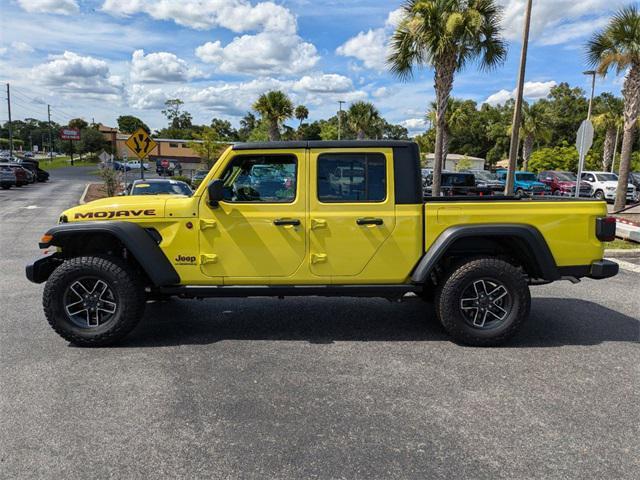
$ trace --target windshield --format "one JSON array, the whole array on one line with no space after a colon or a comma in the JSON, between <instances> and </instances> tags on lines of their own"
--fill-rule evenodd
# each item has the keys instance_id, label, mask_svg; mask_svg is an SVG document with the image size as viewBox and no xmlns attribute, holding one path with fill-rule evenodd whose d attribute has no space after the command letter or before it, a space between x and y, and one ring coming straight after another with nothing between
<instances>
[{"instance_id":1,"label":"windshield","mask_svg":"<svg viewBox=\"0 0 640 480\"><path fill-rule=\"evenodd\" d=\"M537 181L535 174L526 172L516 172L516 179L520 181L524 181L528 182Z\"/></svg>"},{"instance_id":2,"label":"windshield","mask_svg":"<svg viewBox=\"0 0 640 480\"><path fill-rule=\"evenodd\" d=\"M173 181L171 182L160 182L138 183L134 185L131 195L151 195L166 194L185 195L190 196L192 192L188 185L182 182L177 182Z\"/></svg>"},{"instance_id":3,"label":"windshield","mask_svg":"<svg viewBox=\"0 0 640 480\"><path fill-rule=\"evenodd\" d=\"M577 179L576 175L570 172L558 172L556 173L558 180L563 181L576 181Z\"/></svg>"},{"instance_id":4,"label":"windshield","mask_svg":"<svg viewBox=\"0 0 640 480\"><path fill-rule=\"evenodd\" d=\"M494 181L498 179L497 174L487 171L476 171L472 173L474 173L475 177L485 181Z\"/></svg>"},{"instance_id":5,"label":"windshield","mask_svg":"<svg viewBox=\"0 0 640 480\"><path fill-rule=\"evenodd\" d=\"M610 173L600 173L596 174L598 181L616 181L618 180L618 176L616 174Z\"/></svg>"},{"instance_id":6,"label":"windshield","mask_svg":"<svg viewBox=\"0 0 640 480\"><path fill-rule=\"evenodd\" d=\"M442 186L475 186L474 176L470 174L442 174Z\"/></svg>"}]
</instances>

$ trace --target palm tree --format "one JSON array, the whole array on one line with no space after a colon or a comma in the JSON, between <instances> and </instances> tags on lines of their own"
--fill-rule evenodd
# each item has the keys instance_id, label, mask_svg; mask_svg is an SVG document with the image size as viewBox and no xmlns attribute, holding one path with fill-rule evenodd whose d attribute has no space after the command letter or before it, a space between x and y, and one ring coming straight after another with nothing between
<instances>
[{"instance_id":1,"label":"palm tree","mask_svg":"<svg viewBox=\"0 0 640 480\"><path fill-rule=\"evenodd\" d=\"M624 103L623 139L619 171L618 185L614 207L615 211L622 209L626 203L626 196L629 174L631 156L636 126L640 112L640 13L636 5L631 5L618 11L612 18L604 29L594 34L586 46L588 62L595 67L597 72L601 75L606 75L610 68L615 67L617 75L623 71L627 71L622 92Z\"/></svg>"},{"instance_id":2,"label":"palm tree","mask_svg":"<svg viewBox=\"0 0 640 480\"><path fill-rule=\"evenodd\" d=\"M450 97L447 101L447 107L445 117L445 125L442 132L442 158L443 166L446 166L446 161L449 151L452 135L464 128L470 120L467 109L465 108L465 101ZM431 124L436 124L437 114L437 102L431 102L429 111L427 113L427 118Z\"/></svg>"},{"instance_id":3,"label":"palm tree","mask_svg":"<svg viewBox=\"0 0 640 480\"><path fill-rule=\"evenodd\" d=\"M622 127L623 103L619 98L609 93L602 93L598 99L599 101L595 109L597 113L593 118L593 122L594 126L597 130L604 131L605 137L603 148L602 167L604 171L609 171L613 160L614 145L616 141L616 135L618 128Z\"/></svg>"},{"instance_id":4,"label":"palm tree","mask_svg":"<svg viewBox=\"0 0 640 480\"><path fill-rule=\"evenodd\" d=\"M523 163L522 168L525 172L528 168L528 164L533 148L535 141L540 141L549 142L551 139L552 131L548 124L548 120L543 110L535 105L531 106L524 104L522 123L520 130L520 137L523 139L522 152Z\"/></svg>"},{"instance_id":5,"label":"palm tree","mask_svg":"<svg viewBox=\"0 0 640 480\"><path fill-rule=\"evenodd\" d=\"M362 101L358 101L351 104L351 105L346 113L347 121L350 128L356 133L358 141L366 138L368 132L372 131L379 125L380 117L379 113L375 106L371 103Z\"/></svg>"},{"instance_id":6,"label":"palm tree","mask_svg":"<svg viewBox=\"0 0 640 480\"><path fill-rule=\"evenodd\" d=\"M259 113L264 121L268 122L268 133L270 141L275 141L280 139L280 128L284 121L293 116L294 111L293 104L287 95L281 91L271 91L262 94L254 104L253 109Z\"/></svg>"},{"instance_id":7,"label":"palm tree","mask_svg":"<svg viewBox=\"0 0 640 480\"><path fill-rule=\"evenodd\" d=\"M299 129L302 125L302 122L307 119L309 115L309 111L307 107L303 105L298 105L295 109L294 115L297 120L299 120Z\"/></svg>"},{"instance_id":8,"label":"palm tree","mask_svg":"<svg viewBox=\"0 0 640 480\"><path fill-rule=\"evenodd\" d=\"M506 57L506 44L500 33L501 9L493 0L405 0L403 7L403 18L392 37L388 62L391 72L405 80L412 76L414 67L432 67L434 71L436 98L436 140L434 170L433 195L437 197L440 193L440 182L443 160L443 136L446 126L446 112L455 74L463 69L469 63L477 61L481 70L489 70L503 63Z\"/></svg>"}]
</instances>

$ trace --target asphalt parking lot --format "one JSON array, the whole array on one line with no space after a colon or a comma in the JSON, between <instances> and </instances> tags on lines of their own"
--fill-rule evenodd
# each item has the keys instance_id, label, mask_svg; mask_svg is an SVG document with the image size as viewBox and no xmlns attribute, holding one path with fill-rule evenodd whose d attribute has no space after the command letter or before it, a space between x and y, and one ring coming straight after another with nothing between
<instances>
[{"instance_id":1,"label":"asphalt parking lot","mask_svg":"<svg viewBox=\"0 0 640 480\"><path fill-rule=\"evenodd\" d=\"M0 478L8 478L430 478L637 478L640 470L640 274L627 269L608 281L563 282L535 288L531 319L518 337L504 348L487 349L463 347L450 342L433 319L433 313L418 299L397 304L375 299L272 299L180 301L148 305L144 321L121 346L104 349L79 349L71 346L51 331L40 308L42 286L31 284L24 278L24 265L38 253L37 240L63 209L77 202L90 170L66 169L53 172L51 183L0 193L0 409Z\"/></svg>"}]
</instances>

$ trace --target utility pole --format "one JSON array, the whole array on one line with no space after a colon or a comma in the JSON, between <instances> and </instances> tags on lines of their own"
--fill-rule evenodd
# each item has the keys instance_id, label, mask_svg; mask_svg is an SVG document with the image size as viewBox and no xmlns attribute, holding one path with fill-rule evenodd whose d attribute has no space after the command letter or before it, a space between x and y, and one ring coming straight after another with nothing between
<instances>
[{"instance_id":1,"label":"utility pole","mask_svg":"<svg viewBox=\"0 0 640 480\"><path fill-rule=\"evenodd\" d=\"M50 161L54 160L53 159L52 138L51 116L50 113L50 106L48 103L47 107L48 113L48 117L49 137L49 153Z\"/></svg>"},{"instance_id":2,"label":"utility pole","mask_svg":"<svg viewBox=\"0 0 640 480\"><path fill-rule=\"evenodd\" d=\"M9 157L11 162L13 156L13 146L12 123L11 112L10 89L10 84L8 83L6 84L7 94L8 118L9 143Z\"/></svg>"},{"instance_id":3,"label":"utility pole","mask_svg":"<svg viewBox=\"0 0 640 480\"><path fill-rule=\"evenodd\" d=\"M347 102L343 101L338 101L339 105L338 124L338 140L342 139L341 138L341 130L342 112L342 105Z\"/></svg>"},{"instance_id":4,"label":"utility pole","mask_svg":"<svg viewBox=\"0 0 640 480\"><path fill-rule=\"evenodd\" d=\"M592 76L590 99L589 101L588 108L587 118L585 122L582 122L585 124L580 133L581 137L578 144L580 145L579 152L579 157L577 175L576 189L575 194L576 198L579 198L579 186L581 181L585 158L588 150L591 145L593 137L593 127L590 120L591 117L595 86L596 70L590 70L588 71L584 71L583 74ZM589 128L591 132L591 140L589 141L589 145L585 150L584 146L587 133L586 133Z\"/></svg>"},{"instance_id":5,"label":"utility pole","mask_svg":"<svg viewBox=\"0 0 640 480\"><path fill-rule=\"evenodd\" d=\"M523 98L523 93L526 65L529 35L532 4L532 0L528 0L526 8L525 17L519 73L512 126L511 139L509 154L509 164L504 194L507 195L512 195L514 190L514 181L519 147L519 131L521 120L521 113Z\"/></svg>"}]
</instances>

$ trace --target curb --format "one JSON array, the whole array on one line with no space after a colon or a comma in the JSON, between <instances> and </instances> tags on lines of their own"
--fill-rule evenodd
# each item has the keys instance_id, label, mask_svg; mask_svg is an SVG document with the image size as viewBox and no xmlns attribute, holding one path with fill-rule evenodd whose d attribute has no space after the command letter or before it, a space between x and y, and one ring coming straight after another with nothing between
<instances>
[{"instance_id":1,"label":"curb","mask_svg":"<svg viewBox=\"0 0 640 480\"><path fill-rule=\"evenodd\" d=\"M87 194L89 188L91 184L92 183L88 183L85 188L79 200L79 204L85 204L85 198Z\"/></svg>"},{"instance_id":2,"label":"curb","mask_svg":"<svg viewBox=\"0 0 640 480\"><path fill-rule=\"evenodd\" d=\"M605 249L605 257L612 258L631 258L640 257L640 249Z\"/></svg>"}]
</instances>

